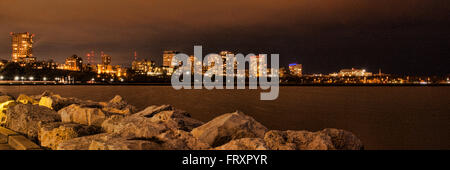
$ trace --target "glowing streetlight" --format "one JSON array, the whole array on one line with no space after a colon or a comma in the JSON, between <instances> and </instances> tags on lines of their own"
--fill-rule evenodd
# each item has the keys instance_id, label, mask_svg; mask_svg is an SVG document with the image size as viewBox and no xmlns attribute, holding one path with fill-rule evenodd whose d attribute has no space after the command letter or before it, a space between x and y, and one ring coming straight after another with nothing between
<instances>
[{"instance_id":1,"label":"glowing streetlight","mask_svg":"<svg viewBox=\"0 0 450 170\"><path fill-rule=\"evenodd\" d=\"M16 81L20 80L19 79L19 76L15 76L14 79Z\"/></svg>"}]
</instances>

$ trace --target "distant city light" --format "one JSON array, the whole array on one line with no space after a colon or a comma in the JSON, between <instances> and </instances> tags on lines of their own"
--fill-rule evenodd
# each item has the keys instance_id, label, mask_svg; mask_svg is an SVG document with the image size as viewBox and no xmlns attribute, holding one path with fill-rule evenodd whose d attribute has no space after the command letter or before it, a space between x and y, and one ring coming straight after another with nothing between
<instances>
[{"instance_id":1,"label":"distant city light","mask_svg":"<svg viewBox=\"0 0 450 170\"><path fill-rule=\"evenodd\" d=\"M43 77L43 81L46 81L48 79L45 77Z\"/></svg>"},{"instance_id":2,"label":"distant city light","mask_svg":"<svg viewBox=\"0 0 450 170\"><path fill-rule=\"evenodd\" d=\"M30 78L29 76L29 80L32 80L30 81L34 80L34 77L31 76Z\"/></svg>"},{"instance_id":3,"label":"distant city light","mask_svg":"<svg viewBox=\"0 0 450 170\"><path fill-rule=\"evenodd\" d=\"M19 79L19 76L15 76L14 79L16 81L20 80Z\"/></svg>"}]
</instances>

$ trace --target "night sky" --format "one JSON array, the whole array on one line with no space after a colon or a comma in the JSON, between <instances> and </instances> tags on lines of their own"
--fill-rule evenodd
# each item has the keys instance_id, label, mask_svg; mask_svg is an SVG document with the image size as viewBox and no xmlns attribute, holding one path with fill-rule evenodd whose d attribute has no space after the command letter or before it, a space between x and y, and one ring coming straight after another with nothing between
<instances>
[{"instance_id":1,"label":"night sky","mask_svg":"<svg viewBox=\"0 0 450 170\"><path fill-rule=\"evenodd\" d=\"M39 60L52 58L59 63L72 54L83 56L92 49L98 53L102 51L112 56L112 64L130 65L133 51L137 51L139 59L148 58L161 64L163 50L176 50L190 54L194 45L202 45L205 53L227 50L244 53L279 53L282 66L294 62L303 63L304 73L328 73L335 72L342 68L364 68L376 73L380 67L383 72L398 74L439 75L450 74L450 0L444 0L272 0L163 0L157 1L140 0L0 0L0 58L10 60L11 50L9 32L30 32L35 34L34 55Z\"/></svg>"}]
</instances>

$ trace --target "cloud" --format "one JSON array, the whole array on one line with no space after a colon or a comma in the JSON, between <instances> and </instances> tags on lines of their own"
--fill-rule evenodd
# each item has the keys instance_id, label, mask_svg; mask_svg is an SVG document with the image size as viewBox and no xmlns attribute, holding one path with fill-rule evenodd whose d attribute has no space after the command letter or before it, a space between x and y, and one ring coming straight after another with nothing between
<instances>
[{"instance_id":1,"label":"cloud","mask_svg":"<svg viewBox=\"0 0 450 170\"><path fill-rule=\"evenodd\" d=\"M363 61L354 56L366 55L365 51L374 51L374 44L380 43L390 36L398 43L406 44L404 48L412 47L401 39L409 36L415 41L420 37L431 40L448 28L439 24L448 21L449 1L445 0L422 1L412 0L314 0L244 0L232 0L222 1L200 0L193 1L179 0L158 0L154 1L140 0L39 0L1 0L0 5L0 58L10 58L9 32L31 32L36 34L35 55L40 58L54 58L60 62L74 53L80 55L92 50L105 52L112 55L114 64L129 64L132 52L136 49L142 58L150 58L160 63L162 50L172 49L190 52L194 45L204 45L206 50L213 52L223 49L241 52L280 52L282 62L303 61L306 69L308 65L313 71L321 71L321 62L316 62L317 57L325 58L332 64L337 63L344 58L349 63L373 63L380 59ZM390 46L391 50L404 51ZM356 50L352 47L364 48ZM426 49L418 53L426 53ZM392 61L394 65L400 61ZM442 50L437 47L433 50ZM448 37L448 33L443 35Z\"/></svg>"}]
</instances>

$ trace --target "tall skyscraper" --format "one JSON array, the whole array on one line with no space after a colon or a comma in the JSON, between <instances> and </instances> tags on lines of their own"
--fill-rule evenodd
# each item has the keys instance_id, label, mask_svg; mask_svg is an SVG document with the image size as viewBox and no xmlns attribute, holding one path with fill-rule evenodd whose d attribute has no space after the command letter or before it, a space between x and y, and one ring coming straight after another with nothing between
<instances>
[{"instance_id":1,"label":"tall skyscraper","mask_svg":"<svg viewBox=\"0 0 450 170\"><path fill-rule=\"evenodd\" d=\"M12 41L12 60L13 62L30 63L34 62L36 60L32 53L32 48L33 42L32 37L33 39L34 35L27 32L23 33L11 33Z\"/></svg>"},{"instance_id":2,"label":"tall skyscraper","mask_svg":"<svg viewBox=\"0 0 450 170\"><path fill-rule=\"evenodd\" d=\"M291 75L298 76L302 76L302 64L292 63L293 64L289 64L289 71Z\"/></svg>"},{"instance_id":3,"label":"tall skyscraper","mask_svg":"<svg viewBox=\"0 0 450 170\"><path fill-rule=\"evenodd\" d=\"M78 55L74 55L70 57L69 57L65 60L65 64L64 69L66 70L77 71L81 71L83 66L83 62L82 58L77 56Z\"/></svg>"},{"instance_id":4,"label":"tall skyscraper","mask_svg":"<svg viewBox=\"0 0 450 170\"><path fill-rule=\"evenodd\" d=\"M152 72L154 67L155 67L155 63L153 61L144 59L145 60L136 60L132 62L132 70L139 74L149 74L147 73Z\"/></svg>"},{"instance_id":5,"label":"tall skyscraper","mask_svg":"<svg viewBox=\"0 0 450 170\"><path fill-rule=\"evenodd\" d=\"M172 66L171 61L172 63L172 58L177 54L180 52L174 51L164 51L163 54L163 67L167 67L172 68L175 66Z\"/></svg>"}]
</instances>

